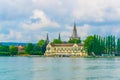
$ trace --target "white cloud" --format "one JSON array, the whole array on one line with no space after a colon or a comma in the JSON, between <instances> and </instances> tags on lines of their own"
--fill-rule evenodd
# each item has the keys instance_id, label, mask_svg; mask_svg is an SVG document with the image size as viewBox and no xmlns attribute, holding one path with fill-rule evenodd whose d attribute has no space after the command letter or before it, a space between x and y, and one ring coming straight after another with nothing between
<instances>
[{"instance_id":1,"label":"white cloud","mask_svg":"<svg viewBox=\"0 0 120 80\"><path fill-rule=\"evenodd\" d=\"M58 28L59 26L59 24L53 21L47 17L47 16L43 11L39 10L34 10L33 14L30 18L30 22L28 23L23 23L22 26L24 29L29 30L36 30L46 27L51 27ZM36 22L31 22L31 19L35 19L33 20L38 19L38 20L37 24Z\"/></svg>"},{"instance_id":2,"label":"white cloud","mask_svg":"<svg viewBox=\"0 0 120 80\"><path fill-rule=\"evenodd\" d=\"M87 36L93 34L107 35L112 34L118 36L120 35L120 30L118 22L120 21L120 4L119 6L120 0L23 0L25 1L19 0L0 0L0 25L0 30L1 32L0 37L0 41L5 41L3 40L10 41L10 40L17 41L37 41L42 38L45 39L47 31L50 35L51 40L54 38L58 37L58 33L60 32L62 37L62 39L67 40L72 34L72 30L73 26L70 26L71 22L74 20L76 20L78 24L82 23L80 27L80 25L77 26L78 31L78 35L83 39ZM111 25L108 23L110 22L114 23ZM96 24L100 22L100 23L102 25ZM117 22L117 26L116 24Z\"/></svg>"},{"instance_id":3,"label":"white cloud","mask_svg":"<svg viewBox=\"0 0 120 80\"><path fill-rule=\"evenodd\" d=\"M91 21L100 22L108 20L119 20L120 18L120 14L118 10L120 9L120 4L119 6L120 1L118 0L91 0L93 1L85 0L77 0L77 2L78 2L76 7L73 9L72 14L73 18L80 19L78 20Z\"/></svg>"},{"instance_id":4,"label":"white cloud","mask_svg":"<svg viewBox=\"0 0 120 80\"><path fill-rule=\"evenodd\" d=\"M90 36L89 31L91 27L90 25L85 24L82 26L78 27L78 36L79 36L83 39L89 34Z\"/></svg>"},{"instance_id":5,"label":"white cloud","mask_svg":"<svg viewBox=\"0 0 120 80\"><path fill-rule=\"evenodd\" d=\"M33 11L34 7L34 6L32 1L30 0L23 0L25 1L19 0L0 0L0 21L1 19L8 20L17 20L15 21L28 17L30 14L32 9Z\"/></svg>"},{"instance_id":6,"label":"white cloud","mask_svg":"<svg viewBox=\"0 0 120 80\"><path fill-rule=\"evenodd\" d=\"M41 6L46 7L50 7L50 5L62 5L62 2L59 0L52 0L46 1L48 0L32 0L34 3L38 5L41 4Z\"/></svg>"},{"instance_id":7,"label":"white cloud","mask_svg":"<svg viewBox=\"0 0 120 80\"><path fill-rule=\"evenodd\" d=\"M46 33L47 32L42 31L42 33L34 32L26 31L24 32L22 31L10 30L8 34L1 33L0 36L0 41L7 42L37 42L41 39L45 39Z\"/></svg>"},{"instance_id":8,"label":"white cloud","mask_svg":"<svg viewBox=\"0 0 120 80\"><path fill-rule=\"evenodd\" d=\"M20 41L23 37L21 32L13 31L15 30L11 30L10 29L9 34L0 34L0 38L1 36L0 41L12 41L17 40L15 41Z\"/></svg>"},{"instance_id":9,"label":"white cloud","mask_svg":"<svg viewBox=\"0 0 120 80\"><path fill-rule=\"evenodd\" d=\"M100 22L112 20L120 20L120 4L119 6L120 0L73 0L75 1L71 0L49 0L51 1L45 0L33 0L34 4L38 6L36 7L41 7L39 8L44 9L52 14L53 12L53 14L56 13L55 15L64 17L65 16L67 17L65 18L72 19L70 18L74 19L77 19L83 21L91 21Z\"/></svg>"}]
</instances>

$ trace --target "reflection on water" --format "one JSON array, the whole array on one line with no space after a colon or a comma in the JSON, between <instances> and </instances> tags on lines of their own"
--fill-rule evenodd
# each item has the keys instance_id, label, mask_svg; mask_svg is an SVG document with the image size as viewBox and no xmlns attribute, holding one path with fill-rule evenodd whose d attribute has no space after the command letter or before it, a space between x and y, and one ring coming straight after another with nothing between
<instances>
[{"instance_id":1,"label":"reflection on water","mask_svg":"<svg viewBox=\"0 0 120 80\"><path fill-rule=\"evenodd\" d=\"M0 80L120 80L119 71L120 73L120 59L118 58L51 58L33 57L0 57Z\"/></svg>"}]
</instances>

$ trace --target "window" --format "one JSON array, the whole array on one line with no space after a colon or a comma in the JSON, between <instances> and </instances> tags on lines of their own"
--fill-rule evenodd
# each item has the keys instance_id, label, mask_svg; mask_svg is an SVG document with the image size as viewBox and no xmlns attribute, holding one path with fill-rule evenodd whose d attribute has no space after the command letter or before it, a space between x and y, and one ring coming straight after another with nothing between
<instances>
[{"instance_id":1,"label":"window","mask_svg":"<svg viewBox=\"0 0 120 80\"><path fill-rule=\"evenodd\" d=\"M48 47L47 49L49 52L50 48L50 47Z\"/></svg>"}]
</instances>

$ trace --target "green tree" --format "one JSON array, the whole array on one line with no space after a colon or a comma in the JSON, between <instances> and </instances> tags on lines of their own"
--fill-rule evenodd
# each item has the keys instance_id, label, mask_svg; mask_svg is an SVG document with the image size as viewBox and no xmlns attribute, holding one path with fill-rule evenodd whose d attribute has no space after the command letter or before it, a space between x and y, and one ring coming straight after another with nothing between
<instances>
[{"instance_id":1,"label":"green tree","mask_svg":"<svg viewBox=\"0 0 120 80\"><path fill-rule=\"evenodd\" d=\"M67 42L70 43L81 43L81 40L79 39L71 39Z\"/></svg>"},{"instance_id":2,"label":"green tree","mask_svg":"<svg viewBox=\"0 0 120 80\"><path fill-rule=\"evenodd\" d=\"M1 45L0 48L0 52L9 52L9 46L7 46Z\"/></svg>"},{"instance_id":3,"label":"green tree","mask_svg":"<svg viewBox=\"0 0 120 80\"><path fill-rule=\"evenodd\" d=\"M43 40L39 40L37 44L38 45L41 47L44 47L42 46L46 45L46 41L42 39Z\"/></svg>"},{"instance_id":4,"label":"green tree","mask_svg":"<svg viewBox=\"0 0 120 80\"><path fill-rule=\"evenodd\" d=\"M118 38L117 43L117 52L119 56L120 54L120 38Z\"/></svg>"},{"instance_id":5,"label":"green tree","mask_svg":"<svg viewBox=\"0 0 120 80\"><path fill-rule=\"evenodd\" d=\"M107 36L105 39L105 53L108 54L115 54L116 52L116 47L115 36L114 36L110 35L112 36Z\"/></svg>"},{"instance_id":6,"label":"green tree","mask_svg":"<svg viewBox=\"0 0 120 80\"><path fill-rule=\"evenodd\" d=\"M33 44L32 43L28 43L28 44L25 48L25 52L29 54L33 54L31 52L33 49Z\"/></svg>"},{"instance_id":7,"label":"green tree","mask_svg":"<svg viewBox=\"0 0 120 80\"><path fill-rule=\"evenodd\" d=\"M10 46L6 46L2 45L0 47L0 56L10 56L9 47Z\"/></svg>"},{"instance_id":8,"label":"green tree","mask_svg":"<svg viewBox=\"0 0 120 80\"><path fill-rule=\"evenodd\" d=\"M40 55L44 55L45 51L46 51L46 47L48 43L44 40L42 39L43 40L39 40L39 42L37 44L39 47L40 45L41 51Z\"/></svg>"},{"instance_id":9,"label":"green tree","mask_svg":"<svg viewBox=\"0 0 120 80\"><path fill-rule=\"evenodd\" d=\"M12 46L9 47L10 54L13 55L17 55L18 53L18 48L17 47L12 45Z\"/></svg>"},{"instance_id":10,"label":"green tree","mask_svg":"<svg viewBox=\"0 0 120 80\"><path fill-rule=\"evenodd\" d=\"M88 53L88 55L92 55L93 50L94 51L93 47L94 49L94 44L93 46L94 40L94 36L88 36L84 41L84 45L85 49Z\"/></svg>"},{"instance_id":11,"label":"green tree","mask_svg":"<svg viewBox=\"0 0 120 80\"><path fill-rule=\"evenodd\" d=\"M61 44L63 42L59 39L54 39L52 43L55 44Z\"/></svg>"},{"instance_id":12,"label":"green tree","mask_svg":"<svg viewBox=\"0 0 120 80\"><path fill-rule=\"evenodd\" d=\"M115 36L113 36L113 41L112 46L113 44L113 51L115 55L116 53L116 45Z\"/></svg>"},{"instance_id":13,"label":"green tree","mask_svg":"<svg viewBox=\"0 0 120 80\"><path fill-rule=\"evenodd\" d=\"M93 51L95 54L96 55L102 55L100 54L104 53L104 48L105 50L104 43L104 38L100 37L102 36L94 35L93 46Z\"/></svg>"},{"instance_id":14,"label":"green tree","mask_svg":"<svg viewBox=\"0 0 120 80\"><path fill-rule=\"evenodd\" d=\"M95 55L97 55L101 56L101 54L105 53L105 42L104 41L105 39L98 35L93 35L95 36L88 36L84 42L85 44L85 48L86 48L89 55L93 55L92 54L93 51Z\"/></svg>"},{"instance_id":15,"label":"green tree","mask_svg":"<svg viewBox=\"0 0 120 80\"><path fill-rule=\"evenodd\" d=\"M41 49L39 45L34 45L33 47L33 51L41 51Z\"/></svg>"},{"instance_id":16,"label":"green tree","mask_svg":"<svg viewBox=\"0 0 120 80\"><path fill-rule=\"evenodd\" d=\"M42 48L38 45L34 45L32 52L32 55L42 55Z\"/></svg>"}]
</instances>

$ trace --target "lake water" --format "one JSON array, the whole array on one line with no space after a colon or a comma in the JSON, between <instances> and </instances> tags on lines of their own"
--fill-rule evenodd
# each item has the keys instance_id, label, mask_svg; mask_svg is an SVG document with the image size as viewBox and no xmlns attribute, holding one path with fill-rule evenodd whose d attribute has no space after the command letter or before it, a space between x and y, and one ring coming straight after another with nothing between
<instances>
[{"instance_id":1,"label":"lake water","mask_svg":"<svg viewBox=\"0 0 120 80\"><path fill-rule=\"evenodd\" d=\"M0 57L0 80L120 80L120 58L57 58L39 57Z\"/></svg>"}]
</instances>

